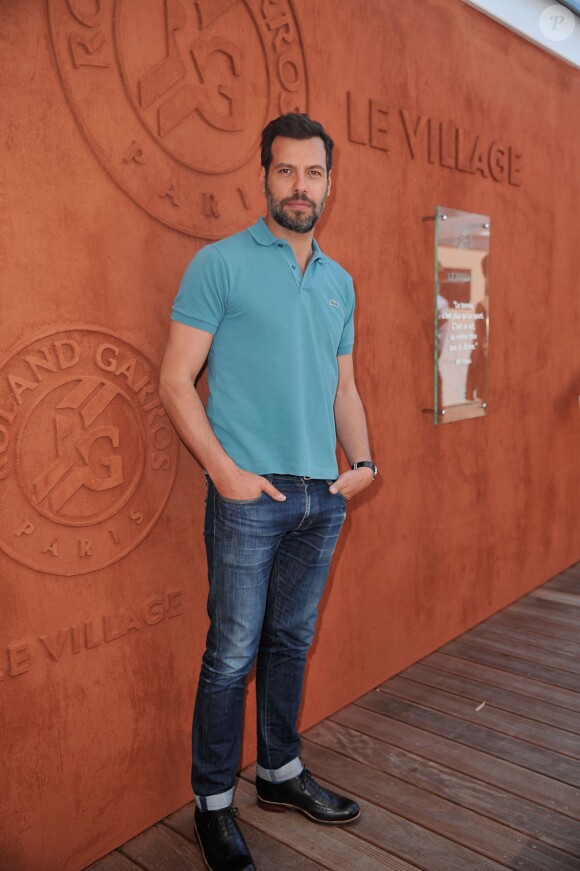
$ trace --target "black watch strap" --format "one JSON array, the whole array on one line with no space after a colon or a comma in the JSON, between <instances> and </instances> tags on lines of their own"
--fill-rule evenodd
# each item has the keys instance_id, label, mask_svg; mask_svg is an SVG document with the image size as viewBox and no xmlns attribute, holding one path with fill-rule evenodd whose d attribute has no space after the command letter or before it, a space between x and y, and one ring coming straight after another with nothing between
<instances>
[{"instance_id":1,"label":"black watch strap","mask_svg":"<svg viewBox=\"0 0 580 871\"><path fill-rule=\"evenodd\" d=\"M373 462L369 460L362 461L353 463L351 468L354 470L361 467L367 467L371 469L373 473L373 478L375 478L378 472L377 468Z\"/></svg>"}]
</instances>

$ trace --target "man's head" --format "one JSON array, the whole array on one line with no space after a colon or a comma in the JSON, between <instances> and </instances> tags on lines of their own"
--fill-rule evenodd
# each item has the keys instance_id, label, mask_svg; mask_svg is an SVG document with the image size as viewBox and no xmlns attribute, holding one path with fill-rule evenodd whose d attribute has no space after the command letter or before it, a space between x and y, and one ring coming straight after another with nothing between
<instances>
[{"instance_id":1,"label":"man's head","mask_svg":"<svg viewBox=\"0 0 580 871\"><path fill-rule=\"evenodd\" d=\"M307 233L311 231L322 213L330 187L330 172L332 164L333 141L321 125L304 114L291 113L279 117L268 124L262 134L261 160L262 164L262 184L271 218L279 225L294 232Z\"/></svg>"},{"instance_id":2,"label":"man's head","mask_svg":"<svg viewBox=\"0 0 580 871\"><path fill-rule=\"evenodd\" d=\"M325 131L321 124L311 119L305 113L288 113L269 122L262 132L261 145L261 164L267 176L272 160L272 146L274 139L278 136L299 140L305 140L315 138L320 138L325 148L326 162L326 171L329 175L332 167L332 159L334 143L332 139Z\"/></svg>"}]
</instances>

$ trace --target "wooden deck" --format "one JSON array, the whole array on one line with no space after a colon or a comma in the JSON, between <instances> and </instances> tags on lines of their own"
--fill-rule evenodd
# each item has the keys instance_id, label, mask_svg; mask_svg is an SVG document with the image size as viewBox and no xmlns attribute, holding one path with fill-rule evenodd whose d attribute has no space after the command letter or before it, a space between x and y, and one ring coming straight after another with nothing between
<instances>
[{"instance_id":1,"label":"wooden deck","mask_svg":"<svg viewBox=\"0 0 580 871\"><path fill-rule=\"evenodd\" d=\"M580 567L580 563L306 732L302 759L324 784L358 798L364 812L360 820L346 828L317 826L297 813L269 814L256 806L252 767L242 773L235 799L246 838L260 871L386 871L502 871L580 871ZM193 804L187 805L91 866L90 871L195 871L204 867L193 834Z\"/></svg>"}]
</instances>

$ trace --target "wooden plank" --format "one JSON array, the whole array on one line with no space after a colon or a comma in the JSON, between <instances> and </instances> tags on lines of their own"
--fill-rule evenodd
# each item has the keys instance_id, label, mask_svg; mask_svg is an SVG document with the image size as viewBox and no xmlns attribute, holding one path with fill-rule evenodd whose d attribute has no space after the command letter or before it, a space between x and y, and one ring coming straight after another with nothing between
<instances>
[{"instance_id":1,"label":"wooden plank","mask_svg":"<svg viewBox=\"0 0 580 871\"><path fill-rule=\"evenodd\" d=\"M141 867L130 860L117 851L113 851L94 863L84 869L84 871L142 871Z\"/></svg>"},{"instance_id":2,"label":"wooden plank","mask_svg":"<svg viewBox=\"0 0 580 871\"><path fill-rule=\"evenodd\" d=\"M546 596L542 596L543 587L539 587L528 594L517 602L518 605L527 605L529 609L552 614L558 616L565 616L573 621L578 621L577 603L577 599L573 608L569 602L560 601L551 598L548 590ZM571 594L574 600L576 599L575 595Z\"/></svg>"},{"instance_id":3,"label":"wooden plank","mask_svg":"<svg viewBox=\"0 0 580 871\"><path fill-rule=\"evenodd\" d=\"M447 856L443 855L443 867L476 871L482 868L498 868L505 864L512 867L514 859L520 854L525 839L518 832L484 817L462 806L460 795L454 803L411 784L353 760L347 755L343 755L306 739L304 743L305 759L320 778L341 790L347 786L356 796L372 795L372 802L395 815L406 819L428 831L438 834L449 842ZM548 856L562 860L561 871L577 871L577 861L554 849L535 842L537 848L527 857L526 866L529 871L546 871ZM471 858L454 859L450 847L460 845L471 852ZM427 871L431 871L431 866L427 865ZM417 847L422 842L419 837Z\"/></svg>"},{"instance_id":4,"label":"wooden plank","mask_svg":"<svg viewBox=\"0 0 580 871\"><path fill-rule=\"evenodd\" d=\"M404 860L412 862L414 867L431 871L445 871L449 868L469 868L475 871L490 867L487 859L441 835L410 820L391 812L377 800L376 777L380 781L385 776L355 764L348 766L348 775L346 784L335 766L341 768L344 761L335 753L329 758L323 749L306 740L305 745L306 756L305 761L317 771L317 779L323 786L352 795L361 805L362 815L356 826L356 834ZM321 755L331 772L331 780L325 777L326 769L319 778L317 766ZM397 789L407 787L397 781L393 781Z\"/></svg>"},{"instance_id":5,"label":"wooden plank","mask_svg":"<svg viewBox=\"0 0 580 871\"><path fill-rule=\"evenodd\" d=\"M356 761L377 764L378 755L368 758L366 743L370 739L380 740L388 749L388 767L381 763L383 770L454 802L459 794L464 807L533 837L537 837L543 842L575 854L579 847L576 822L569 818L570 809L566 802L567 790L574 796L574 790L558 785L557 793L552 786L548 793L543 791L540 777L501 760L491 760L482 753L473 750L467 755L454 743L366 710L350 705L306 733L309 739L341 751L344 732L359 732L358 742L351 737L349 753ZM377 754L375 740L370 745L372 753ZM576 810L580 816L580 801ZM538 807L537 800L544 804Z\"/></svg>"},{"instance_id":6,"label":"wooden plank","mask_svg":"<svg viewBox=\"0 0 580 871\"><path fill-rule=\"evenodd\" d=\"M537 773L576 787L580 778L580 764L572 759L512 737L495 732L491 729L462 721L453 717L395 697L383 691L370 693L358 700L356 704L445 737L451 738L459 744L485 752L494 757L512 762Z\"/></svg>"},{"instance_id":7,"label":"wooden plank","mask_svg":"<svg viewBox=\"0 0 580 871\"><path fill-rule=\"evenodd\" d=\"M422 664L418 663L399 675L429 687L435 687L468 699L477 704L483 702L489 703L503 710L522 715L549 726L555 726L580 736L580 718L576 713L539 700L535 697L523 696L518 693L485 683L483 678L478 672L478 679L473 679L450 672L445 672L428 666L429 658Z\"/></svg>"},{"instance_id":8,"label":"wooden plank","mask_svg":"<svg viewBox=\"0 0 580 871\"><path fill-rule=\"evenodd\" d=\"M513 657L578 675L577 684L580 692L580 663L577 658L578 654L567 654L559 647L553 646L552 650L539 648L519 639L516 644L511 638L495 634L491 634L482 629L475 629L462 636L457 641L473 644L504 653L509 657ZM446 651L447 644L440 649L441 653Z\"/></svg>"},{"instance_id":9,"label":"wooden plank","mask_svg":"<svg viewBox=\"0 0 580 871\"><path fill-rule=\"evenodd\" d=\"M492 649L461 641L453 641L441 649L446 653L465 659L494 667L507 672L520 675L538 680L550 685L570 690L576 693L580 692L580 676L564 671L527 660Z\"/></svg>"},{"instance_id":10,"label":"wooden plank","mask_svg":"<svg viewBox=\"0 0 580 871\"><path fill-rule=\"evenodd\" d=\"M380 689L388 694L412 703L440 711L463 721L485 727L501 734L507 735L580 761L580 741L577 734L572 734L556 726L548 727L524 716L505 711L488 702L476 702L471 699L460 697L441 689L412 681L402 677L395 677ZM580 783L580 763L578 769L578 783Z\"/></svg>"},{"instance_id":11,"label":"wooden plank","mask_svg":"<svg viewBox=\"0 0 580 871\"><path fill-rule=\"evenodd\" d=\"M549 704L576 712L580 712L580 694L558 687L553 687L544 682L493 667L480 662L464 659L446 654L441 654L437 652L429 656L420 663L445 672L469 677L475 680L484 681L491 686L501 687L528 697L536 698ZM401 671L401 675L405 676L409 670Z\"/></svg>"},{"instance_id":12,"label":"wooden plank","mask_svg":"<svg viewBox=\"0 0 580 871\"><path fill-rule=\"evenodd\" d=\"M549 589L572 593L580 591L580 574L575 574L564 572L564 573L556 576L549 581L544 586L545 589Z\"/></svg>"},{"instance_id":13,"label":"wooden plank","mask_svg":"<svg viewBox=\"0 0 580 871\"><path fill-rule=\"evenodd\" d=\"M198 846L163 824L156 824L124 844L119 849L126 857L134 861L145 871L191 871L192 868L203 867L201 853Z\"/></svg>"},{"instance_id":14,"label":"wooden plank","mask_svg":"<svg viewBox=\"0 0 580 871\"><path fill-rule=\"evenodd\" d=\"M508 609L489 618L482 625L489 627L501 626L509 630L512 626L529 632L530 637L547 637L556 641L565 640L577 643L578 637L578 626L570 627L544 619L538 619L530 620L528 615L523 615L518 612Z\"/></svg>"},{"instance_id":15,"label":"wooden plank","mask_svg":"<svg viewBox=\"0 0 580 871\"><path fill-rule=\"evenodd\" d=\"M568 658L580 659L580 642L577 637L573 640L556 638L552 635L539 635L530 631L528 627L511 624L509 627L494 625L487 622L471 630L462 637L466 640L480 637L485 638L491 637L503 639L509 639L519 647L520 642L538 649L562 656L564 661Z\"/></svg>"},{"instance_id":16,"label":"wooden plank","mask_svg":"<svg viewBox=\"0 0 580 871\"><path fill-rule=\"evenodd\" d=\"M573 608L580 608L580 588L577 593L573 593L553 590L548 590L544 588L541 588L529 594L531 597L547 601L555 602Z\"/></svg>"},{"instance_id":17,"label":"wooden plank","mask_svg":"<svg viewBox=\"0 0 580 871\"><path fill-rule=\"evenodd\" d=\"M298 813L292 812L276 814L265 811L256 804L255 787L245 779L251 777L251 773L244 771L244 777L239 780L236 792L236 803L240 809L244 819L265 833L275 832L276 839L331 871L416 871L417 866L392 855L357 835L362 819L346 827L336 826L325 826L314 823Z\"/></svg>"},{"instance_id":18,"label":"wooden plank","mask_svg":"<svg viewBox=\"0 0 580 871\"><path fill-rule=\"evenodd\" d=\"M546 619L567 627L574 628L578 626L578 617L574 614L570 614L570 609L555 603L543 601L527 596L508 606L510 610L525 615L530 619Z\"/></svg>"},{"instance_id":19,"label":"wooden plank","mask_svg":"<svg viewBox=\"0 0 580 871\"><path fill-rule=\"evenodd\" d=\"M265 833L251 825L247 819L247 815L244 811L239 817L240 825L257 868L270 869L280 868L284 871L321 871L322 866L311 859L276 840L276 825L271 826L272 832ZM187 838L195 839L194 833L194 804L192 803L175 812L164 820L165 824ZM233 803L237 805L237 795Z\"/></svg>"}]
</instances>

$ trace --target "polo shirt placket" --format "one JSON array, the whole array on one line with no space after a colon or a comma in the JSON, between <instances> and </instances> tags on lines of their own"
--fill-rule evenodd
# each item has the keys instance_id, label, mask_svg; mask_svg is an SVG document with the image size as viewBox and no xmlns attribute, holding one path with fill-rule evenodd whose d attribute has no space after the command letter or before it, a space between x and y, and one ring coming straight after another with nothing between
<instances>
[{"instance_id":1,"label":"polo shirt placket","mask_svg":"<svg viewBox=\"0 0 580 871\"><path fill-rule=\"evenodd\" d=\"M290 269L293 278L301 294L310 288L310 280L312 276L312 272L315 268L315 264L319 264L323 262L323 257L319 249L315 248L304 273L300 269L293 251L288 242L274 242L275 246L279 250L284 261Z\"/></svg>"}]
</instances>

